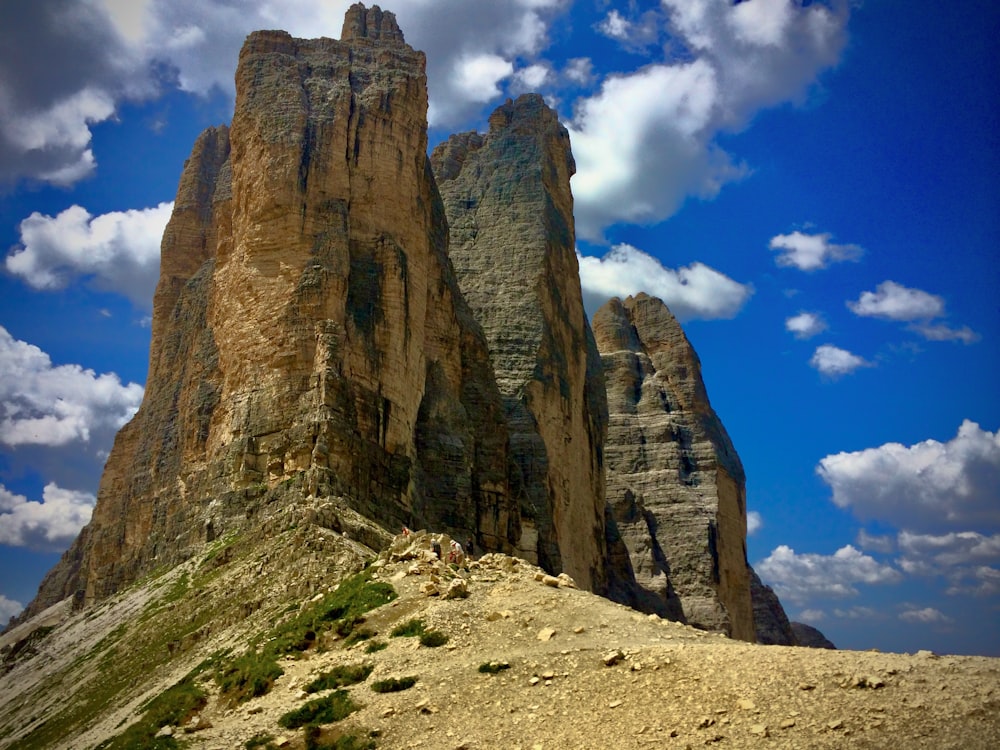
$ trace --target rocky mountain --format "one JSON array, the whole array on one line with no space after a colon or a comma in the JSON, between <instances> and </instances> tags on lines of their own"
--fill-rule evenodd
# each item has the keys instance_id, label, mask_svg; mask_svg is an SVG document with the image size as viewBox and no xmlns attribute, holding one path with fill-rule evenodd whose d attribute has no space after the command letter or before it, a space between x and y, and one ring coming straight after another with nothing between
<instances>
[{"instance_id":1,"label":"rocky mountain","mask_svg":"<svg viewBox=\"0 0 1000 750\"><path fill-rule=\"evenodd\" d=\"M833 649L837 647L816 628L804 623L792 622L791 627L798 645L812 648Z\"/></svg>"},{"instance_id":2,"label":"rocky mountain","mask_svg":"<svg viewBox=\"0 0 1000 750\"><path fill-rule=\"evenodd\" d=\"M233 123L203 132L186 163L161 251L161 276L154 300L149 376L143 406L119 434L106 466L92 520L46 579L20 622L70 598L77 609L97 604L156 571L185 562L221 539L313 525L345 535L374 553L403 525L447 533L484 551L509 552L632 607L748 641L767 630L769 642L795 643L789 629L755 626L755 612L785 615L775 597L764 609L751 602L752 572L747 563L745 486L742 465L705 392L697 356L665 304L648 296L610 301L590 325L584 312L576 257L570 177L575 169L567 131L539 95L527 95L501 105L490 117L488 133L459 133L428 154L425 57L407 45L392 13L356 4L348 11L340 39L301 40L276 30L251 33L239 57Z\"/></svg>"},{"instance_id":3,"label":"rocky mountain","mask_svg":"<svg viewBox=\"0 0 1000 750\"><path fill-rule=\"evenodd\" d=\"M607 410L599 358L584 310L576 254L570 178L575 170L568 133L539 95L531 94L506 103L491 115L487 134L465 133L452 137L434 150L432 164L444 202L451 237L450 254L461 289L485 333L508 424L511 455L511 489L521 508L522 536L517 552L548 569L567 572L592 591L604 589L604 479L602 457Z\"/></svg>"},{"instance_id":4,"label":"rocky mountain","mask_svg":"<svg viewBox=\"0 0 1000 750\"><path fill-rule=\"evenodd\" d=\"M746 548L746 508L744 471L733 445L709 402L701 375L700 362L679 324L661 300L642 294L623 300L614 298L595 313L593 326L607 381L609 425L606 449L607 501L636 583L632 592L624 584L625 601L640 609L708 629L722 630L737 639L754 641L755 631ZM618 575L627 582L628 571Z\"/></svg>"}]
</instances>

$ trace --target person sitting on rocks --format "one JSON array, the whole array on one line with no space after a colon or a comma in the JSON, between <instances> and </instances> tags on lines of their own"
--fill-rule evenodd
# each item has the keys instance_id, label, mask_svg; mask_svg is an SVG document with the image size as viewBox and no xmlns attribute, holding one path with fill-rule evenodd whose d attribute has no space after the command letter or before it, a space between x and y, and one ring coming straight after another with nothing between
<instances>
[{"instance_id":1,"label":"person sitting on rocks","mask_svg":"<svg viewBox=\"0 0 1000 750\"><path fill-rule=\"evenodd\" d=\"M442 559L442 550L440 540L434 539L432 542L432 552L438 560Z\"/></svg>"}]
</instances>

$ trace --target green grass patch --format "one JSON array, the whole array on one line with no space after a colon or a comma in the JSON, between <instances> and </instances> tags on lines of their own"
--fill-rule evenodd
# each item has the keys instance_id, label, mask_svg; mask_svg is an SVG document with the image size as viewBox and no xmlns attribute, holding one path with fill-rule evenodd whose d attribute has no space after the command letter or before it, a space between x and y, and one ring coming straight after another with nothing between
<instances>
[{"instance_id":1,"label":"green grass patch","mask_svg":"<svg viewBox=\"0 0 1000 750\"><path fill-rule=\"evenodd\" d=\"M317 726L311 726L305 728L305 750L374 750L377 746L373 740L361 737L355 734L342 734L333 739L322 739L323 730Z\"/></svg>"},{"instance_id":2,"label":"green grass patch","mask_svg":"<svg viewBox=\"0 0 1000 750\"><path fill-rule=\"evenodd\" d=\"M207 704L207 694L194 680L200 670L196 669L173 686L149 701L144 707L145 711L140 720L129 727L122 733L98 745L98 750L132 750L136 748L149 748L157 750L170 750L179 746L174 737L156 737L157 732L164 726L179 726L185 723Z\"/></svg>"},{"instance_id":3,"label":"green grass patch","mask_svg":"<svg viewBox=\"0 0 1000 750\"><path fill-rule=\"evenodd\" d=\"M449 639L448 635L441 631L435 630L428 630L419 635L420 644L423 646L432 648L441 646L447 643Z\"/></svg>"},{"instance_id":4,"label":"green grass patch","mask_svg":"<svg viewBox=\"0 0 1000 750\"><path fill-rule=\"evenodd\" d=\"M390 637L414 637L419 636L424 633L426 629L426 625L422 619L415 618L399 624L390 633Z\"/></svg>"},{"instance_id":5,"label":"green grass patch","mask_svg":"<svg viewBox=\"0 0 1000 750\"><path fill-rule=\"evenodd\" d=\"M307 685L304 689L306 693L313 693L331 689L345 687L366 680L375 667L369 664L358 664L356 665L342 665L322 674Z\"/></svg>"},{"instance_id":6,"label":"green grass patch","mask_svg":"<svg viewBox=\"0 0 1000 750\"><path fill-rule=\"evenodd\" d=\"M298 613L275 625L263 638L259 649L222 665L216 670L216 679L224 697L235 704L266 694L282 671L277 662L280 657L288 655L296 656L317 645L325 632L332 630L352 643L368 637L358 625L363 622L365 613L395 599L397 594L391 585L371 581L371 571L363 571L344 580L336 590Z\"/></svg>"},{"instance_id":7,"label":"green grass patch","mask_svg":"<svg viewBox=\"0 0 1000 750\"><path fill-rule=\"evenodd\" d=\"M384 650L388 645L385 641L373 640L366 644L364 651L369 654L375 653L379 651Z\"/></svg>"},{"instance_id":8,"label":"green grass patch","mask_svg":"<svg viewBox=\"0 0 1000 750\"><path fill-rule=\"evenodd\" d=\"M233 704L240 703L265 694L269 692L275 680L285 673L277 663L274 654L249 652L218 667L215 673L215 679L223 696Z\"/></svg>"},{"instance_id":9,"label":"green grass patch","mask_svg":"<svg viewBox=\"0 0 1000 750\"><path fill-rule=\"evenodd\" d=\"M374 692L381 693L399 692L411 688L418 680L418 676L410 676L402 678L390 678L373 682L371 686Z\"/></svg>"},{"instance_id":10,"label":"green grass patch","mask_svg":"<svg viewBox=\"0 0 1000 750\"><path fill-rule=\"evenodd\" d=\"M259 733L244 743L245 750L276 750L277 747L274 743L274 739L273 735L265 733Z\"/></svg>"},{"instance_id":11,"label":"green grass patch","mask_svg":"<svg viewBox=\"0 0 1000 750\"><path fill-rule=\"evenodd\" d=\"M491 662L485 662L479 665L478 672L488 674L496 674L504 670L510 669L510 664L506 662L489 661Z\"/></svg>"},{"instance_id":12,"label":"green grass patch","mask_svg":"<svg viewBox=\"0 0 1000 750\"><path fill-rule=\"evenodd\" d=\"M330 723L342 720L360 708L350 697L346 690L338 690L330 695L311 700L299 708L283 715L278 722L283 728L292 729L307 726Z\"/></svg>"}]
</instances>

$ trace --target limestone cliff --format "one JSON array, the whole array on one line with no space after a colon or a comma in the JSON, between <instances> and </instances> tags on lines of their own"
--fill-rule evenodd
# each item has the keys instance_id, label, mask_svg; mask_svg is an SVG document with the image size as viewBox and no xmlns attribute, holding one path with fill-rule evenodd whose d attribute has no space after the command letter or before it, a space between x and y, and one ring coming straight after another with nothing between
<instances>
[{"instance_id":1,"label":"limestone cliff","mask_svg":"<svg viewBox=\"0 0 1000 750\"><path fill-rule=\"evenodd\" d=\"M259 526L300 504L312 507L331 502L391 528L404 523L475 536L481 548L510 550L520 537L518 508L508 488L507 429L483 334L464 301L447 256L448 231L443 207L427 160L425 57L408 46L391 13L355 4L347 14L341 39L296 40L284 32L254 32L243 46L236 75L236 106L231 128L211 129L200 137L184 170L173 215L162 243L161 276L154 303L150 373L143 407L118 436L106 467L92 521L44 583L28 614L72 594L99 600L154 568L177 562L220 533Z\"/></svg>"},{"instance_id":2,"label":"limestone cliff","mask_svg":"<svg viewBox=\"0 0 1000 750\"><path fill-rule=\"evenodd\" d=\"M605 587L603 443L606 408L600 365L583 306L575 249L572 197L569 182L575 168L566 129L539 95L525 95L498 108L490 117L488 134L467 133L454 136L433 151L432 162L444 202L451 234L451 256L462 291L486 335L509 426L512 463L511 488L520 504L523 531L518 553L551 571L566 571L585 587L600 591Z\"/></svg>"},{"instance_id":3,"label":"limestone cliff","mask_svg":"<svg viewBox=\"0 0 1000 750\"><path fill-rule=\"evenodd\" d=\"M797 639L792 626L779 599L771 587L764 584L751 566L750 571L750 587L756 637L758 643L769 645L800 645Z\"/></svg>"},{"instance_id":4,"label":"limestone cliff","mask_svg":"<svg viewBox=\"0 0 1000 750\"><path fill-rule=\"evenodd\" d=\"M626 554L619 553L618 564L630 564L631 570L615 569L619 585L616 595L636 607L705 628L726 630L733 638L754 641L754 627L746 549L745 479L742 465L724 428L711 406L701 377L700 362L677 321L661 300L641 294L624 300L612 299L595 314L593 326L607 381L609 424L605 452L608 507ZM636 588L629 593L627 583L633 574Z\"/></svg>"}]
</instances>

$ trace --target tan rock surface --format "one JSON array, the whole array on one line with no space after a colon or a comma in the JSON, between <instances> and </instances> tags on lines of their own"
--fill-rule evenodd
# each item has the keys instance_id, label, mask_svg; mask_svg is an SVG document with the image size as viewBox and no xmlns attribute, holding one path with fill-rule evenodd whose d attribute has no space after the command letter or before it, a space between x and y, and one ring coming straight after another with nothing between
<instances>
[{"instance_id":1,"label":"tan rock surface","mask_svg":"<svg viewBox=\"0 0 1000 750\"><path fill-rule=\"evenodd\" d=\"M741 463L727 434L711 406L701 377L700 362L677 321L661 300L642 294L624 300L612 299L594 315L593 326L607 381L609 424L605 452L608 504L628 556L619 562L629 563L639 590L630 596L626 589L623 599L638 608L705 628L723 630L739 640L755 640L746 549L745 479ZM628 570L619 576L627 582Z\"/></svg>"},{"instance_id":2,"label":"tan rock surface","mask_svg":"<svg viewBox=\"0 0 1000 750\"><path fill-rule=\"evenodd\" d=\"M585 589L604 590L604 496L602 456L606 409L599 362L583 307L575 249L570 178L575 170L567 132L539 95L525 95L498 108L491 116L488 134L458 134L433 150L432 161L447 213L451 234L451 258L463 292L486 335L510 430L512 490L520 500L524 531L518 552L552 572L566 571Z\"/></svg>"}]
</instances>

